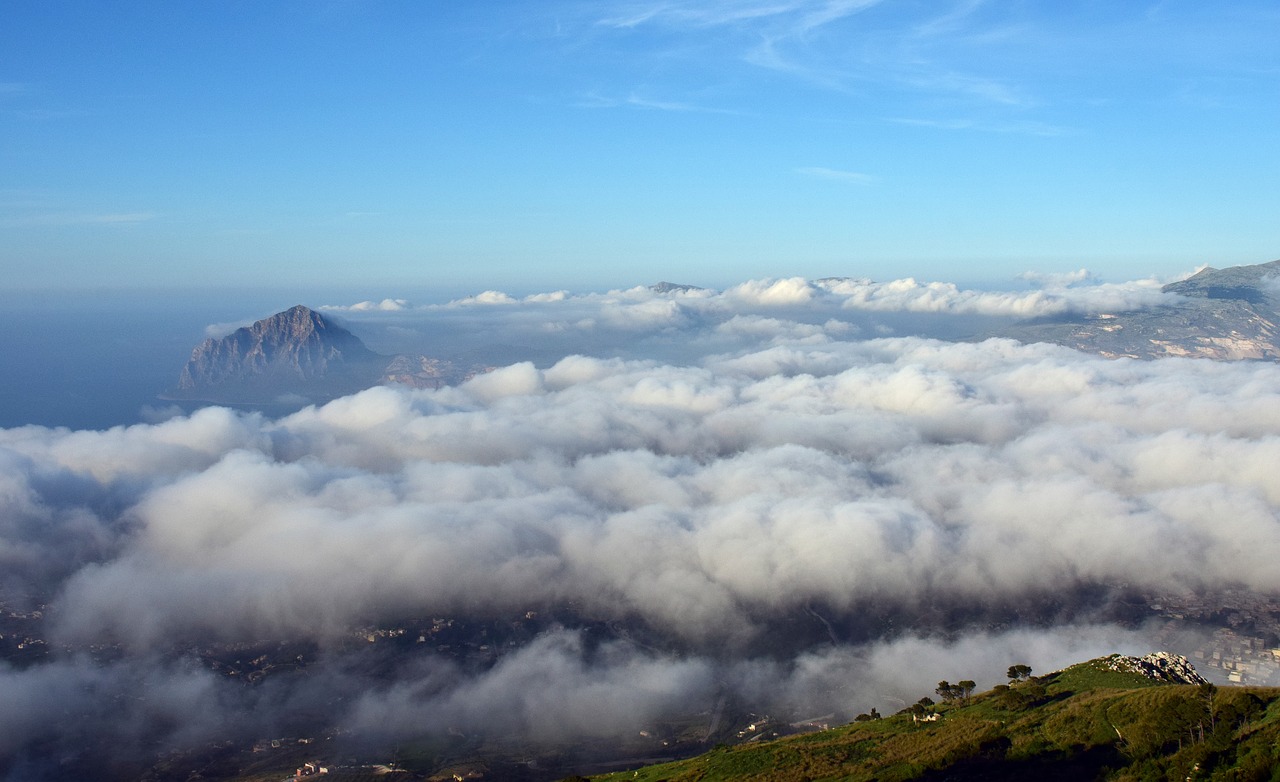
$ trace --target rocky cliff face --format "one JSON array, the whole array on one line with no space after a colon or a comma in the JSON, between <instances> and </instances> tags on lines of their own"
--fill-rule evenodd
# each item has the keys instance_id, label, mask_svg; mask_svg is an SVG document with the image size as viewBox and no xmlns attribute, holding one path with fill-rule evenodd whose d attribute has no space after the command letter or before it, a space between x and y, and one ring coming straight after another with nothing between
<instances>
[{"instance_id":1,"label":"rocky cliff face","mask_svg":"<svg viewBox=\"0 0 1280 782\"><path fill-rule=\"evenodd\" d=\"M385 365L385 359L370 351L359 338L304 306L298 305L219 339L209 338L195 348L180 375L178 388L184 392L238 384L290 384L329 379L354 373L369 377L369 370Z\"/></svg>"},{"instance_id":2,"label":"rocky cliff face","mask_svg":"<svg viewBox=\"0 0 1280 782\"><path fill-rule=\"evenodd\" d=\"M1280 360L1280 260L1264 264L1220 269L1206 268L1190 278L1164 286L1163 292L1174 294L1168 304L1144 310L1054 320L1016 326L1001 333L1026 342L1051 342L1108 357L1154 358L1180 356L1232 360Z\"/></svg>"},{"instance_id":3,"label":"rocky cliff face","mask_svg":"<svg viewBox=\"0 0 1280 782\"><path fill-rule=\"evenodd\" d=\"M422 356L384 356L369 349L356 335L300 304L220 338L209 338L195 348L180 375L177 390L172 397L222 403L261 404L285 397L320 402L385 382L436 388L460 381L473 373L457 369L451 362Z\"/></svg>"}]
</instances>

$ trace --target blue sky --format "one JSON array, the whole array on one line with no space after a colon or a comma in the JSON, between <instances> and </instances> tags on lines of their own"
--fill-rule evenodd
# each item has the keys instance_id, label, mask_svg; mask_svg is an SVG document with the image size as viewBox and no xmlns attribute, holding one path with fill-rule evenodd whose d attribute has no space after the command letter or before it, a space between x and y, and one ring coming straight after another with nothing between
<instances>
[{"instance_id":1,"label":"blue sky","mask_svg":"<svg viewBox=\"0 0 1280 782\"><path fill-rule=\"evenodd\" d=\"M0 12L0 285L5 290L82 287L349 286L377 295L415 289L583 290L670 280L717 286L756 277L850 275L1001 282L1025 270L1062 271L1085 267L1111 280L1280 258L1280 8L1274 3L792 0L587 2L16 2Z\"/></svg>"}]
</instances>

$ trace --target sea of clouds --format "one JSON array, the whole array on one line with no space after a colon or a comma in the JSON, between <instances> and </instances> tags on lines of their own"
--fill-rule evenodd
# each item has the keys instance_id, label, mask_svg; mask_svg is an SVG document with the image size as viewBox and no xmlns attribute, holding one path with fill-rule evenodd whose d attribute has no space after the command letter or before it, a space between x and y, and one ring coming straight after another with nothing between
<instances>
[{"instance_id":1,"label":"sea of clouds","mask_svg":"<svg viewBox=\"0 0 1280 782\"><path fill-rule=\"evenodd\" d=\"M966 291L943 283L784 280L748 282L731 289L514 297L492 292L434 307L393 300L329 307L368 341L529 356L439 391L379 387L279 418L213 407L151 423L88 432L30 426L0 430L0 590L49 600L50 642L59 649L118 643L125 651L109 664L72 652L31 668L0 667L0 756L20 758L95 731L121 736L120 746L183 746L229 733L276 730L290 708L326 708L343 727L402 736L426 730L505 731L534 740L619 735L668 714L706 710L727 691L743 702L800 714L850 713L915 701L943 677L994 684L1009 664L1023 661L1042 671L1100 653L1152 651L1147 628L1113 623L1107 595L1237 587L1273 593L1280 589L1280 367L1272 363L1108 360L1056 346L995 338L939 339L997 319L1159 306L1158 284L1095 285L1076 276L1015 293ZM566 605L583 620L639 629L588 645L579 626L553 627L479 671L428 654L377 678L330 654L301 678L246 689L169 652L182 644L301 637L328 648L356 626L408 616L509 616ZM799 644L775 637L800 623L813 631Z\"/></svg>"}]
</instances>

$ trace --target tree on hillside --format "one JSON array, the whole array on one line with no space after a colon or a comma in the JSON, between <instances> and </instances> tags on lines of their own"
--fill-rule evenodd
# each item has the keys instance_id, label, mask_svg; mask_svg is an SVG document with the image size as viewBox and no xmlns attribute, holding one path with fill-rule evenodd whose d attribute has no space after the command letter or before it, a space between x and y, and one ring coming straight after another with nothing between
<instances>
[{"instance_id":1,"label":"tree on hillside","mask_svg":"<svg viewBox=\"0 0 1280 782\"><path fill-rule=\"evenodd\" d=\"M1216 706L1217 692L1217 686L1211 683L1199 685L1198 691L1205 704L1206 710L1209 716L1211 732L1216 731L1217 723L1216 725L1217 710Z\"/></svg>"},{"instance_id":2,"label":"tree on hillside","mask_svg":"<svg viewBox=\"0 0 1280 782\"><path fill-rule=\"evenodd\" d=\"M976 688L976 682L969 680L963 680L954 685L959 688L961 701L967 701L970 697Z\"/></svg>"},{"instance_id":3,"label":"tree on hillside","mask_svg":"<svg viewBox=\"0 0 1280 782\"><path fill-rule=\"evenodd\" d=\"M935 692L942 698L944 702L950 702L959 699L963 696L963 687L959 684L952 684L945 680L939 682Z\"/></svg>"},{"instance_id":4,"label":"tree on hillside","mask_svg":"<svg viewBox=\"0 0 1280 782\"><path fill-rule=\"evenodd\" d=\"M869 713L862 713L856 716L854 722L862 722L878 720L882 718L877 709L873 707Z\"/></svg>"},{"instance_id":5,"label":"tree on hillside","mask_svg":"<svg viewBox=\"0 0 1280 782\"><path fill-rule=\"evenodd\" d=\"M1030 666L1023 664L1016 664L1009 667L1006 676L1012 682L1019 682L1030 678L1032 671Z\"/></svg>"}]
</instances>

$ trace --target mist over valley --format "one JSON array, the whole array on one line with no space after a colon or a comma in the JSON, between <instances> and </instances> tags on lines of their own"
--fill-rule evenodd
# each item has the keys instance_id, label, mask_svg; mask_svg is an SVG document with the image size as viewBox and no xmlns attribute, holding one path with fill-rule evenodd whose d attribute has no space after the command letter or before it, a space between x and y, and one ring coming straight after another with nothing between
<instances>
[{"instance_id":1,"label":"mist over valley","mask_svg":"<svg viewBox=\"0 0 1280 782\"><path fill-rule=\"evenodd\" d=\"M867 779L1271 779L1280 759L1280 312L1277 4L1272 0L1084 4L982 0L580 0L453 2L92 3L80 0L12 0L0 35L0 782L373 782L519 782Z\"/></svg>"},{"instance_id":2,"label":"mist over valley","mask_svg":"<svg viewBox=\"0 0 1280 782\"><path fill-rule=\"evenodd\" d=\"M233 777L315 755L331 763L399 763L422 777L472 762L495 778L545 779L693 752L762 735L842 723L873 707L891 711L931 691L940 677L994 683L1014 661L1046 671L1097 655L1165 649L1190 656L1210 679L1270 683L1280 672L1269 649L1280 646L1279 504L1280 368L1274 361L1173 357L1137 361L996 335L1048 320L1153 325L1166 310L1185 322L1196 298L1152 280L1110 285L1080 274L1038 280L1013 291L976 291L945 284L846 278L753 280L721 290L664 284L598 293L480 294L431 305L396 299L320 303L278 320L197 328L184 353L220 356L219 371L259 366L272 377L310 367L284 386L262 385L233 407L145 399L133 421L93 428L17 426L0 431L0 651L0 767L10 779ZM368 388L341 395L312 384L314 371L342 372L339 350L378 356L412 355L479 368L430 384L367 376ZM1250 279L1249 307L1272 307L1269 265ZM152 395L175 388L185 355L179 354ZM223 338L240 340L240 354L217 353ZM1194 339L1213 340L1207 320Z\"/></svg>"}]
</instances>

